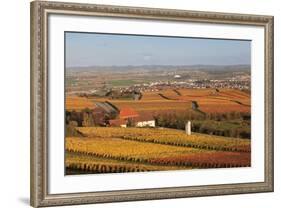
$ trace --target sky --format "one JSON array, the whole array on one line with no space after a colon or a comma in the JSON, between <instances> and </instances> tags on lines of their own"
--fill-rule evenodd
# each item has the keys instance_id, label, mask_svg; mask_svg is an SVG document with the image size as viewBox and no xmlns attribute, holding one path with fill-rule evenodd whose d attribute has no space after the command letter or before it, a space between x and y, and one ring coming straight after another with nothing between
<instances>
[{"instance_id":1,"label":"sky","mask_svg":"<svg viewBox=\"0 0 281 208\"><path fill-rule=\"evenodd\" d=\"M204 39L200 38L176 37L148 36L138 35L125 35L109 34L85 33L65 32L65 55L66 67L108 66L149 65L230 65L251 64L251 41L247 40Z\"/></svg>"}]
</instances>

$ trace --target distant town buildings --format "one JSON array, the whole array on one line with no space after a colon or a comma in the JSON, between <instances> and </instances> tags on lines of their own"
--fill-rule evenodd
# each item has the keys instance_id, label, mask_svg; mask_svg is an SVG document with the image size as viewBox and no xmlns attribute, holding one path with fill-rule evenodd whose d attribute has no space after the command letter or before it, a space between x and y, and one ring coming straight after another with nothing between
<instances>
[{"instance_id":1,"label":"distant town buildings","mask_svg":"<svg viewBox=\"0 0 281 208\"><path fill-rule=\"evenodd\" d=\"M72 91L67 91L68 95L76 94L86 96L90 96L107 97L110 99L127 99L140 100L142 96L141 92L156 92L167 89L198 89L213 88L217 90L221 88L232 89L247 90L251 90L251 77L249 74L241 73L237 73L232 76L221 78L223 79L196 79L194 78L190 79L183 75L176 73L168 75L170 78L165 77L165 79L161 80L149 81L141 83L133 84L126 86L108 86L102 85L103 87L92 88L87 91L84 89L79 92L78 90Z\"/></svg>"},{"instance_id":2,"label":"distant town buildings","mask_svg":"<svg viewBox=\"0 0 281 208\"><path fill-rule=\"evenodd\" d=\"M177 74L175 75L174 76L175 79L180 79L181 77L182 76Z\"/></svg>"}]
</instances>

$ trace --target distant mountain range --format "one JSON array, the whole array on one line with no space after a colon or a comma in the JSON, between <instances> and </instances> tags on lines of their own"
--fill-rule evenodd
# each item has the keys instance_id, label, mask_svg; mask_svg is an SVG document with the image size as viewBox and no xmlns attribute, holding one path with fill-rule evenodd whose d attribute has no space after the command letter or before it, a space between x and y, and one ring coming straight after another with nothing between
<instances>
[{"instance_id":1,"label":"distant mountain range","mask_svg":"<svg viewBox=\"0 0 281 208\"><path fill-rule=\"evenodd\" d=\"M77 67L67 67L66 70L69 71L75 72L84 71L99 71L101 70L106 71L117 71L115 70L122 71L128 71L126 70L134 71L138 70L151 71L161 71L172 70L176 71L181 70L179 71L187 70L194 71L192 70L205 71L249 71L249 73L251 69L251 65L136 65L128 65L126 66L97 66Z\"/></svg>"}]
</instances>

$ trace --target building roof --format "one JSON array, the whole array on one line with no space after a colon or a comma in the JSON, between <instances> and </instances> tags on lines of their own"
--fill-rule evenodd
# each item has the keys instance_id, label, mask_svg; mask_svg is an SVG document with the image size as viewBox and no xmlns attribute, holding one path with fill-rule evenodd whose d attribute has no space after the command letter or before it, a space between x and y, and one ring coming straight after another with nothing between
<instances>
[{"instance_id":1,"label":"building roof","mask_svg":"<svg viewBox=\"0 0 281 208\"><path fill-rule=\"evenodd\" d=\"M136 122L144 122L151 121L155 120L152 115L146 114L148 115L142 115L141 113L141 115L134 117L130 117L128 118L133 118L133 121ZM116 118L118 119L113 119L109 121L111 127L112 126L118 127L122 125L126 125L127 123L127 122L126 118Z\"/></svg>"},{"instance_id":2,"label":"building roof","mask_svg":"<svg viewBox=\"0 0 281 208\"><path fill-rule=\"evenodd\" d=\"M131 118L138 117L139 115L134 109L130 108L124 108L122 109L121 110L119 116L119 117L123 119L127 118Z\"/></svg>"}]
</instances>

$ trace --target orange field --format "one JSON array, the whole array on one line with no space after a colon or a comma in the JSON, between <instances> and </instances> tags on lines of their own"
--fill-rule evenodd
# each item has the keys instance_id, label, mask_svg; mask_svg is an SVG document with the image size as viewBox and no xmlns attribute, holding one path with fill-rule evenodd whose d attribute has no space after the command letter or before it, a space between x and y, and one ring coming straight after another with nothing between
<instances>
[{"instance_id":1,"label":"orange field","mask_svg":"<svg viewBox=\"0 0 281 208\"><path fill-rule=\"evenodd\" d=\"M188 100L192 100L197 102L201 111L210 113L214 112L218 112L218 113L235 111L236 112L250 112L250 95L246 93L239 90L231 89L221 89L217 92L216 90L212 89L193 89L187 90L183 89L185 90L178 90L181 94L180 99L187 101Z\"/></svg>"},{"instance_id":2,"label":"orange field","mask_svg":"<svg viewBox=\"0 0 281 208\"><path fill-rule=\"evenodd\" d=\"M66 109L67 110L74 110L79 111L86 108L92 109L95 108L95 104L90 100L86 98L82 97L72 96L68 96L65 101Z\"/></svg>"},{"instance_id":3,"label":"orange field","mask_svg":"<svg viewBox=\"0 0 281 208\"><path fill-rule=\"evenodd\" d=\"M176 92L171 89L166 89L168 90L164 90L155 92L144 92L143 95L142 100L163 100L163 96L162 98L159 94L163 94L164 95L172 100L179 100L179 97Z\"/></svg>"},{"instance_id":4,"label":"orange field","mask_svg":"<svg viewBox=\"0 0 281 208\"><path fill-rule=\"evenodd\" d=\"M96 98L86 99L88 98L72 97L66 97L66 109L71 110L80 110L84 108L90 108L90 109L95 107L94 102L101 102L107 100L119 108L125 108L129 107L132 108L140 113L149 114L157 114L165 112L177 112L179 113L191 109L191 101L196 101L199 106L199 110L208 113L212 113L216 112L220 113L227 112L250 112L251 108L251 103L250 94L244 92L239 90L233 89L220 89L217 91L214 89L182 89L176 90L169 89L165 90L152 92L144 92L141 100L124 100L118 99Z\"/></svg>"}]
</instances>

